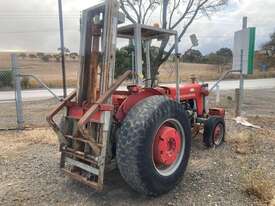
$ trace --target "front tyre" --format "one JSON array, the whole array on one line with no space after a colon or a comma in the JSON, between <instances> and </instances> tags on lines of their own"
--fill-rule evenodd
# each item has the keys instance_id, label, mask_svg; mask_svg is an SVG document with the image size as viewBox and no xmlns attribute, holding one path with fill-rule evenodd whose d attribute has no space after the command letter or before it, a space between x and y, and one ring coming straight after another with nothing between
<instances>
[{"instance_id":1,"label":"front tyre","mask_svg":"<svg viewBox=\"0 0 275 206\"><path fill-rule=\"evenodd\" d=\"M191 146L191 129L189 121L185 111L182 105L163 96L153 96L145 99L130 110L117 133L117 147L116 154L118 167L122 176L129 185L135 190L145 195L156 196L167 192L173 188L181 179L187 167Z\"/></svg>"},{"instance_id":2,"label":"front tyre","mask_svg":"<svg viewBox=\"0 0 275 206\"><path fill-rule=\"evenodd\" d=\"M210 148L215 147L221 146L224 142L225 138L225 123L223 118L218 116L213 116L206 120L206 121L204 125L203 141L206 147Z\"/></svg>"}]
</instances>

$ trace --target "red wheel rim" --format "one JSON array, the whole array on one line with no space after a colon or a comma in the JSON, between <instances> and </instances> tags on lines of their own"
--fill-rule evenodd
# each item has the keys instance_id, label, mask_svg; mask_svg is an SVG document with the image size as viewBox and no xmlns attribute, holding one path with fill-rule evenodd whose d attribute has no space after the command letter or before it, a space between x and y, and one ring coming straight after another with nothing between
<instances>
[{"instance_id":1,"label":"red wheel rim","mask_svg":"<svg viewBox=\"0 0 275 206\"><path fill-rule=\"evenodd\" d=\"M221 142L223 138L224 132L224 127L222 123L218 123L220 124L217 124L214 130L213 137L213 141L215 145L219 145Z\"/></svg>"},{"instance_id":2,"label":"red wheel rim","mask_svg":"<svg viewBox=\"0 0 275 206\"><path fill-rule=\"evenodd\" d=\"M185 144L183 136L184 136L183 130L181 125L180 124L177 120L168 120L162 124L158 130L155 136L153 146L153 157L154 165L158 172L162 175L168 175L178 168L178 166L182 159L184 151Z\"/></svg>"}]
</instances>

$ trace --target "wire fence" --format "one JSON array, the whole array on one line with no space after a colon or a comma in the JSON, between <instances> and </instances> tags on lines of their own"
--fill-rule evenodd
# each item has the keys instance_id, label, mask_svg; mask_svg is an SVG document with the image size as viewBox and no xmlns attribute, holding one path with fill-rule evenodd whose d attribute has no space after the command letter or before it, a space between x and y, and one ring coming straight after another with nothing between
<instances>
[{"instance_id":1,"label":"wire fence","mask_svg":"<svg viewBox=\"0 0 275 206\"><path fill-rule=\"evenodd\" d=\"M0 71L0 130L15 129L23 125L24 128L33 127L41 127L48 126L46 119L47 114L56 106L59 101L58 98L63 95L63 90L61 89L62 79L60 64L54 57L51 57L45 61L41 60L41 58L23 57L19 55L15 56L13 60L9 55L4 56L1 54L0 59L1 64ZM68 68L68 79L69 87L74 88L76 84L78 60L68 60L67 70ZM69 89L70 92L73 89Z\"/></svg>"},{"instance_id":2,"label":"wire fence","mask_svg":"<svg viewBox=\"0 0 275 206\"><path fill-rule=\"evenodd\" d=\"M17 128L16 108L14 92L14 84L12 71L11 67L5 67L0 69L0 129Z\"/></svg>"}]
</instances>

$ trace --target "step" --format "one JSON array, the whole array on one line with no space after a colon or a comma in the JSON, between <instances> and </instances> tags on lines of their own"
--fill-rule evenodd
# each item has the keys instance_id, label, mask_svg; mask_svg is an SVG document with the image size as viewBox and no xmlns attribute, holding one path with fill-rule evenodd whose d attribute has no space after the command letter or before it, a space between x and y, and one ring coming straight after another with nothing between
<instances>
[{"instance_id":1,"label":"step","mask_svg":"<svg viewBox=\"0 0 275 206\"><path fill-rule=\"evenodd\" d=\"M100 191L102 190L102 186L100 186L97 182L88 180L87 178L76 173L74 173L63 168L61 170L68 176L75 180L87 185L92 188L97 189L95 190Z\"/></svg>"},{"instance_id":2,"label":"step","mask_svg":"<svg viewBox=\"0 0 275 206\"><path fill-rule=\"evenodd\" d=\"M68 157L65 157L65 163L68 163L69 165L77 167L87 172L97 176L99 175L99 169L95 168L91 166L76 160L72 159Z\"/></svg>"},{"instance_id":3,"label":"step","mask_svg":"<svg viewBox=\"0 0 275 206\"><path fill-rule=\"evenodd\" d=\"M95 165L99 165L98 164L97 158L94 157L90 155L87 155L83 152L78 151L68 148L66 150L62 150L62 154L63 152L67 157L68 155L79 159L90 163Z\"/></svg>"}]
</instances>

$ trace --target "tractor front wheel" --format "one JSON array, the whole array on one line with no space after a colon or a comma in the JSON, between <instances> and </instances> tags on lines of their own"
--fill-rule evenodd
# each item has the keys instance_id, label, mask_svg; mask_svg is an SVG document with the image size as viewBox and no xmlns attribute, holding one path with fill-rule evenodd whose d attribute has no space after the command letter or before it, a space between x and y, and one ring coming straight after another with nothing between
<instances>
[{"instance_id":1,"label":"tractor front wheel","mask_svg":"<svg viewBox=\"0 0 275 206\"><path fill-rule=\"evenodd\" d=\"M211 117L207 120L206 121L204 125L203 141L205 145L205 146L210 148L213 147L217 147L223 144L224 143L225 135L225 123L223 118L218 116L214 116L212 117Z\"/></svg>"},{"instance_id":2,"label":"tractor front wheel","mask_svg":"<svg viewBox=\"0 0 275 206\"><path fill-rule=\"evenodd\" d=\"M187 165L189 157L191 145L191 129L189 121L185 111L182 105L163 96L153 96L145 99L130 110L117 133L117 147L116 154L118 167L122 176L129 185L135 190L146 195L155 196L165 193L172 189L181 179L183 175Z\"/></svg>"}]
</instances>

